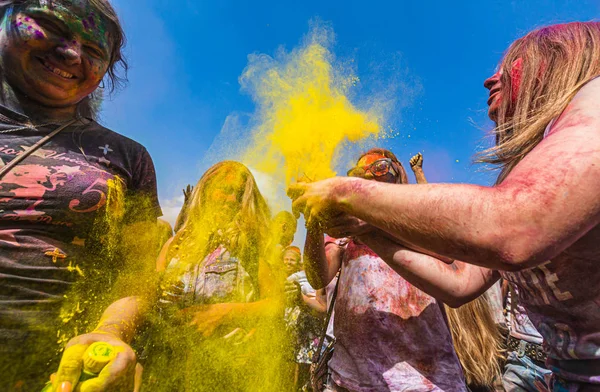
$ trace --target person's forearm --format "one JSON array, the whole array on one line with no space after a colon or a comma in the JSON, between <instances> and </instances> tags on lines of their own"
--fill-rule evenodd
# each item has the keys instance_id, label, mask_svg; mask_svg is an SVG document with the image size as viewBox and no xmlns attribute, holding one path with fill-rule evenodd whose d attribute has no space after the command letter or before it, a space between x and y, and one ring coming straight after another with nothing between
<instances>
[{"instance_id":1,"label":"person's forearm","mask_svg":"<svg viewBox=\"0 0 600 392\"><path fill-rule=\"evenodd\" d=\"M245 303L219 303L211 305L193 305L183 309L183 312L188 315L197 313L210 314L212 309L226 308L221 324L247 324L251 325L261 321L277 319L281 317L283 312L284 302L274 297L269 297L258 301Z\"/></svg>"},{"instance_id":2,"label":"person's forearm","mask_svg":"<svg viewBox=\"0 0 600 392\"><path fill-rule=\"evenodd\" d=\"M318 314L320 314L325 313L326 309L326 306L319 301L318 301L316 297L310 297L303 294L302 295L302 299L304 304L311 310Z\"/></svg>"},{"instance_id":3,"label":"person's forearm","mask_svg":"<svg viewBox=\"0 0 600 392\"><path fill-rule=\"evenodd\" d=\"M247 303L239 303L233 304L233 309L231 313L231 318L233 319L245 321L254 321L263 320L267 318L277 318L283 310L282 303L274 298L267 298L259 301Z\"/></svg>"},{"instance_id":4,"label":"person's forearm","mask_svg":"<svg viewBox=\"0 0 600 392\"><path fill-rule=\"evenodd\" d=\"M336 205L345 212L355 216L391 234L410 248L426 249L437 254L494 269L505 270L519 270L539 264L548 259L547 255L532 247L539 239L532 227L537 222L529 222L510 209L516 209L509 196L494 188L471 185L453 184L401 185L384 184L354 178L348 179L333 191Z\"/></svg>"},{"instance_id":5,"label":"person's forearm","mask_svg":"<svg viewBox=\"0 0 600 392\"><path fill-rule=\"evenodd\" d=\"M499 277L498 273L485 268L458 262L449 265L432 257L412 251L375 232L360 237L361 240L383 259L393 269L413 285L418 288L452 307L456 307L475 299L491 286Z\"/></svg>"},{"instance_id":6,"label":"person's forearm","mask_svg":"<svg viewBox=\"0 0 600 392\"><path fill-rule=\"evenodd\" d=\"M420 167L413 167L412 169L416 179L417 184L427 184L428 182L425 176L423 169Z\"/></svg>"},{"instance_id":7,"label":"person's forearm","mask_svg":"<svg viewBox=\"0 0 600 392\"><path fill-rule=\"evenodd\" d=\"M104 312L98 325L95 329L96 332L100 332L109 333L128 343L132 340L135 335L137 330L142 323L149 306L148 302L140 297L128 297L119 300L110 305Z\"/></svg>"},{"instance_id":8,"label":"person's forearm","mask_svg":"<svg viewBox=\"0 0 600 392\"><path fill-rule=\"evenodd\" d=\"M304 250L304 265L307 278L311 286L318 289L326 286L330 280L329 279L329 267L327 262L324 244L324 235L322 231L314 227L308 227L307 232Z\"/></svg>"}]
</instances>

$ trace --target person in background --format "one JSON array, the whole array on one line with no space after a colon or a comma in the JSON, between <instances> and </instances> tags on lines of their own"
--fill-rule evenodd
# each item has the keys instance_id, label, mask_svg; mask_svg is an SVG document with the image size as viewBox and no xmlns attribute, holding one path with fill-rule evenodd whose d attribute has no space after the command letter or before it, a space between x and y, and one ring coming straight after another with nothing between
<instances>
[{"instance_id":1,"label":"person in background","mask_svg":"<svg viewBox=\"0 0 600 392\"><path fill-rule=\"evenodd\" d=\"M174 232L177 233L181 228L187 217L188 207L189 209L189 204L194 187L189 183L183 190L184 201L181 209L176 219L174 227Z\"/></svg>"},{"instance_id":2,"label":"person in background","mask_svg":"<svg viewBox=\"0 0 600 392\"><path fill-rule=\"evenodd\" d=\"M282 253L284 266L288 275L286 282L286 289L287 303L284 318L288 330L295 339L293 358L295 363L294 380L294 389L298 391L309 391L310 364L318 347L319 332L322 326L322 319L326 311L325 306L326 301L322 290L317 291L308 282L305 271L302 270L302 258L300 248L293 246L287 246Z\"/></svg>"},{"instance_id":3,"label":"person in background","mask_svg":"<svg viewBox=\"0 0 600 392\"><path fill-rule=\"evenodd\" d=\"M461 366L454 350L442 303L413 286L396 273L367 246L355 237L346 235L347 225L342 221L338 228L328 228L329 236L324 239L323 229L318 222L309 220L305 250L305 266L309 282L316 288L322 288L328 285L340 271L333 329L336 340L333 356L329 363L331 374L329 390L334 391L371 392L409 389L415 391L467 391ZM371 181L392 184L408 184L406 172L394 154L385 149L371 149L359 158L355 167L348 172L349 176L364 178Z\"/></svg>"},{"instance_id":4,"label":"person in background","mask_svg":"<svg viewBox=\"0 0 600 392\"><path fill-rule=\"evenodd\" d=\"M163 247L166 242L173 236L173 229L170 223L167 221L163 219L159 218L158 220L157 218L158 231L158 235L159 251Z\"/></svg>"}]
</instances>

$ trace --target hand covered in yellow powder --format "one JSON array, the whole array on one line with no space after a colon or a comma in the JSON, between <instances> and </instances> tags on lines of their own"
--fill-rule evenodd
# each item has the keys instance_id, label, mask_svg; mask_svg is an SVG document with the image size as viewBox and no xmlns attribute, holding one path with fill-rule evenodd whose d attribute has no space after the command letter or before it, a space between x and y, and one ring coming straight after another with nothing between
<instances>
[{"instance_id":1,"label":"hand covered in yellow powder","mask_svg":"<svg viewBox=\"0 0 600 392\"><path fill-rule=\"evenodd\" d=\"M229 320L229 317L232 313L234 304L226 303L220 303L222 304L204 305L194 305L181 311L192 319L189 324L197 329L205 337L209 337L213 335L216 329L224 324Z\"/></svg>"},{"instance_id":2,"label":"hand covered in yellow powder","mask_svg":"<svg viewBox=\"0 0 600 392\"><path fill-rule=\"evenodd\" d=\"M318 223L324 222L330 217L339 214L339 203L340 199L339 194L351 190L346 188L353 185L355 178L335 177L328 179L311 183L301 182L290 185L287 192L288 196L293 200L292 209L294 213L298 218L301 213L303 214L308 226Z\"/></svg>"},{"instance_id":3,"label":"hand covered in yellow powder","mask_svg":"<svg viewBox=\"0 0 600 392\"><path fill-rule=\"evenodd\" d=\"M68 343L61 360L57 374L52 377L53 390L63 392L98 392L102 391L129 392L134 391L135 376L137 359L131 347L112 334L101 332L94 332L75 337ZM103 368L97 377L79 383L83 368L83 357L88 347L95 342L105 342L116 348L117 356Z\"/></svg>"},{"instance_id":4,"label":"hand covered in yellow powder","mask_svg":"<svg viewBox=\"0 0 600 392\"><path fill-rule=\"evenodd\" d=\"M329 219L328 220L324 228L325 233L334 238L341 238L355 236L360 236L371 232L377 228L355 217L344 213L342 213Z\"/></svg>"}]
</instances>

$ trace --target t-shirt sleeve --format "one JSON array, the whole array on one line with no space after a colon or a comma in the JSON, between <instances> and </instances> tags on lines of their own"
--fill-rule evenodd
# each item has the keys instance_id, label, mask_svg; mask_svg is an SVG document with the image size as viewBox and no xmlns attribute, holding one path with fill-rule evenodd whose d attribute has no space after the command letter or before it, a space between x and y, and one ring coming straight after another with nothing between
<instances>
[{"instance_id":1,"label":"t-shirt sleeve","mask_svg":"<svg viewBox=\"0 0 600 392\"><path fill-rule=\"evenodd\" d=\"M144 147L137 155L132 176L131 183L128 190L127 223L131 223L148 220L154 220L162 215L162 211L158 200L156 175L153 162L149 154Z\"/></svg>"}]
</instances>

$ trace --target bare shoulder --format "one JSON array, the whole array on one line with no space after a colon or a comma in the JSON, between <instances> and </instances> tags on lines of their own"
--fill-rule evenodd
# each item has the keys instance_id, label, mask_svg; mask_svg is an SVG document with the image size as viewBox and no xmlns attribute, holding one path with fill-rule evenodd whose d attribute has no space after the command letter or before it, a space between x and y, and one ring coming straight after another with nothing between
<instances>
[{"instance_id":1,"label":"bare shoulder","mask_svg":"<svg viewBox=\"0 0 600 392\"><path fill-rule=\"evenodd\" d=\"M588 83L580 89L556 121L552 126L549 134L554 134L569 128L576 128L586 133L589 138L592 135L588 132L592 129L600 130L600 78L596 78ZM570 129L569 133L573 132Z\"/></svg>"},{"instance_id":2,"label":"bare shoulder","mask_svg":"<svg viewBox=\"0 0 600 392\"><path fill-rule=\"evenodd\" d=\"M600 107L600 77L597 77L589 82L581 88L579 92L575 96L570 104L582 105L594 107Z\"/></svg>"}]
</instances>

